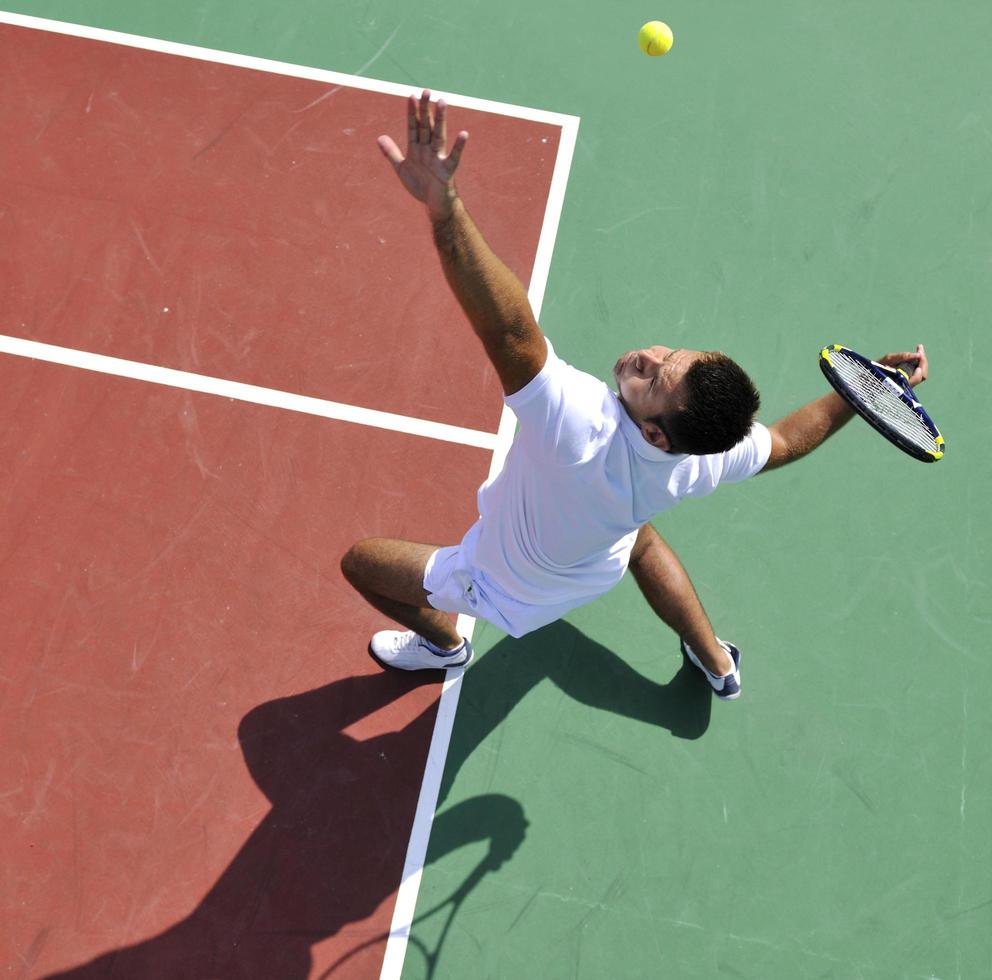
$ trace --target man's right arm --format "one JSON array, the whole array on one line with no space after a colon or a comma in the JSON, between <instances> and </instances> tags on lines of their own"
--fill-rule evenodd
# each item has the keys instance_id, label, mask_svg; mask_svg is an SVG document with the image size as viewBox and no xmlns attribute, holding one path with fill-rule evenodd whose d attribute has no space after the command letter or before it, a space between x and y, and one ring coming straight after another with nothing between
<instances>
[{"instance_id":1,"label":"man's right arm","mask_svg":"<svg viewBox=\"0 0 992 980\"><path fill-rule=\"evenodd\" d=\"M855 413L836 392L831 392L805 405L768 427L771 438L771 454L761 472L776 468L805 456L849 421Z\"/></svg>"},{"instance_id":2,"label":"man's right arm","mask_svg":"<svg viewBox=\"0 0 992 980\"><path fill-rule=\"evenodd\" d=\"M772 442L771 455L761 472L773 469L798 459L808 454L847 423L855 414L846 401L835 392L831 392L805 405L768 427ZM890 353L878 359L880 363L893 366L914 361L916 365L908 381L914 387L928 377L928 362L924 347L921 343L914 352Z\"/></svg>"}]
</instances>

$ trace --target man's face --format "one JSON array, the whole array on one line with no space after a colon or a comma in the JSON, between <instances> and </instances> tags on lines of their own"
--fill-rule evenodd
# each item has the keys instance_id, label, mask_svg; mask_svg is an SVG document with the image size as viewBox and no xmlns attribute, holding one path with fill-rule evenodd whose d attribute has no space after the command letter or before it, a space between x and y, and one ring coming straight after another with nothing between
<instances>
[{"instance_id":1,"label":"man's face","mask_svg":"<svg viewBox=\"0 0 992 980\"><path fill-rule=\"evenodd\" d=\"M661 346L654 346L646 349L629 352L618 358L613 370L621 400L632 420L640 426L642 433L647 441L666 451L671 447L664 425L664 419L673 415L685 407L684 378L692 364L703 356L702 352ZM662 417L662 427L646 420Z\"/></svg>"}]
</instances>

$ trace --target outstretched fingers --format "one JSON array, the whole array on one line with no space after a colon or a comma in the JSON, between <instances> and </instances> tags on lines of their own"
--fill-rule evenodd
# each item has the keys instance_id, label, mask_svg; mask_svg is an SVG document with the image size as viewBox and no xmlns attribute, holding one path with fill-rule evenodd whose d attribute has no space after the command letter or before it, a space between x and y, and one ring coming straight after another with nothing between
<instances>
[{"instance_id":1,"label":"outstretched fingers","mask_svg":"<svg viewBox=\"0 0 992 980\"><path fill-rule=\"evenodd\" d=\"M446 144L446 123L447 103L442 99L437 102L431 144L432 149L440 156L443 156Z\"/></svg>"},{"instance_id":2,"label":"outstretched fingers","mask_svg":"<svg viewBox=\"0 0 992 980\"><path fill-rule=\"evenodd\" d=\"M469 134L465 131L459 132L450 152L446 156L447 136L447 116L448 104L441 98L436 105L431 141L431 148L439 160L445 161L448 173L453 174L458 165Z\"/></svg>"},{"instance_id":3,"label":"outstretched fingers","mask_svg":"<svg viewBox=\"0 0 992 980\"><path fill-rule=\"evenodd\" d=\"M418 105L417 98L411 94L407 100L407 120L408 144L411 146L417 142L418 136Z\"/></svg>"},{"instance_id":4,"label":"outstretched fingers","mask_svg":"<svg viewBox=\"0 0 992 980\"><path fill-rule=\"evenodd\" d=\"M457 167L461 158L465 146L470 134L466 131L460 131L457 136L448 156L448 166L449 172L453 173Z\"/></svg>"},{"instance_id":5,"label":"outstretched fingers","mask_svg":"<svg viewBox=\"0 0 992 980\"><path fill-rule=\"evenodd\" d=\"M442 99L432 106L430 89L424 89L419 96L411 94L407 101L407 127L408 143L405 156L392 137L385 135L378 136L378 146L410 193L419 201L427 203L429 208L442 207L454 192L451 180L458 166L469 135L464 131L459 132L450 151L447 151L447 103Z\"/></svg>"},{"instance_id":6,"label":"outstretched fingers","mask_svg":"<svg viewBox=\"0 0 992 980\"><path fill-rule=\"evenodd\" d=\"M398 168L403 163L404 158L399 148L393 139L387 135L383 135L378 138L377 143L384 156L390 161L394 168Z\"/></svg>"},{"instance_id":7,"label":"outstretched fingers","mask_svg":"<svg viewBox=\"0 0 992 980\"><path fill-rule=\"evenodd\" d=\"M415 145L432 145L432 125L430 107L430 90L424 89L419 99L411 94L407 100L407 124L408 156ZM381 135L377 141L380 149L393 166L397 168L403 163L405 158L394 140L387 135Z\"/></svg>"},{"instance_id":8,"label":"outstretched fingers","mask_svg":"<svg viewBox=\"0 0 992 980\"><path fill-rule=\"evenodd\" d=\"M430 91L424 88L420 100L418 117L417 136L417 142L428 146L431 142L431 137L432 123L431 114Z\"/></svg>"}]
</instances>

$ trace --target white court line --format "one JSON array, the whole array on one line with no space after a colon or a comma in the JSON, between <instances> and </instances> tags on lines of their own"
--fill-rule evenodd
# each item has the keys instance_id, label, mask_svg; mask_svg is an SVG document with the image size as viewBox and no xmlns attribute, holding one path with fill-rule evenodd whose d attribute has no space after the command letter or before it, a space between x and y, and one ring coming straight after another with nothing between
<instances>
[{"instance_id":1,"label":"white court line","mask_svg":"<svg viewBox=\"0 0 992 980\"><path fill-rule=\"evenodd\" d=\"M443 686L403 872L379 980L400 980L425 862L430 833L454 723L464 668L448 671ZM535 316L540 317L552 256L577 137L579 121L578 117L565 117L555 166L528 294ZM489 473L490 479L501 470L514 436L516 421L512 412L504 405ZM475 619L460 614L456 625L461 634L472 639Z\"/></svg>"},{"instance_id":2,"label":"white court line","mask_svg":"<svg viewBox=\"0 0 992 980\"><path fill-rule=\"evenodd\" d=\"M126 378L229 398L240 401L379 428L479 448L495 450L499 437L495 434L355 406L248 384L72 349L0 334L0 352Z\"/></svg>"},{"instance_id":3,"label":"white court line","mask_svg":"<svg viewBox=\"0 0 992 980\"><path fill-rule=\"evenodd\" d=\"M323 81L329 84L403 97L422 87L360 77L338 72L157 39L4 11L0 11L0 23L42 30L174 55L287 76ZM445 92L432 89L432 94L453 106L510 116L525 120L562 126L579 124L577 117Z\"/></svg>"},{"instance_id":4,"label":"white court line","mask_svg":"<svg viewBox=\"0 0 992 980\"><path fill-rule=\"evenodd\" d=\"M443 687L382 967L379 980L400 980L423 872L425 857L455 716L464 670L450 670ZM0 11L0 22L266 72L321 81L334 85L405 97L420 86L404 85L176 43ZM540 315L578 132L579 117L432 90L436 98L444 98L451 106L488 112L561 127L561 137L528 294L535 316ZM278 405L317 414L386 427L492 449L490 478L501 469L515 432L515 417L505 406L496 436L376 412L215 379L202 379L216 385L233 385L238 391L260 393L294 401L294 405ZM171 385L175 382L164 378L198 379L203 377L75 351L71 354L89 360L92 371L97 360L130 366L145 373L125 376ZM66 350L0 336L0 349L7 350L6 344L29 345L54 352ZM475 620L461 615L456 626L463 635L472 638ZM334 411L361 414L361 418L328 413ZM400 423L419 427L401 430Z\"/></svg>"}]
</instances>

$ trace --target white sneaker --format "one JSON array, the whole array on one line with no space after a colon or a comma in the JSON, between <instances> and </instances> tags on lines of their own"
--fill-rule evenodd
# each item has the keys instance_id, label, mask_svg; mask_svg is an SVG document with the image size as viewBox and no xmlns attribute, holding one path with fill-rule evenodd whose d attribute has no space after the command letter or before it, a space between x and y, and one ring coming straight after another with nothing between
<instances>
[{"instance_id":1,"label":"white sneaker","mask_svg":"<svg viewBox=\"0 0 992 980\"><path fill-rule=\"evenodd\" d=\"M375 633L369 645L369 652L381 666L404 670L443 669L468 666L473 657L473 650L469 641L465 639L462 647L447 656L435 653L427 644L426 640L417 633L410 631L385 630Z\"/></svg>"}]
</instances>

